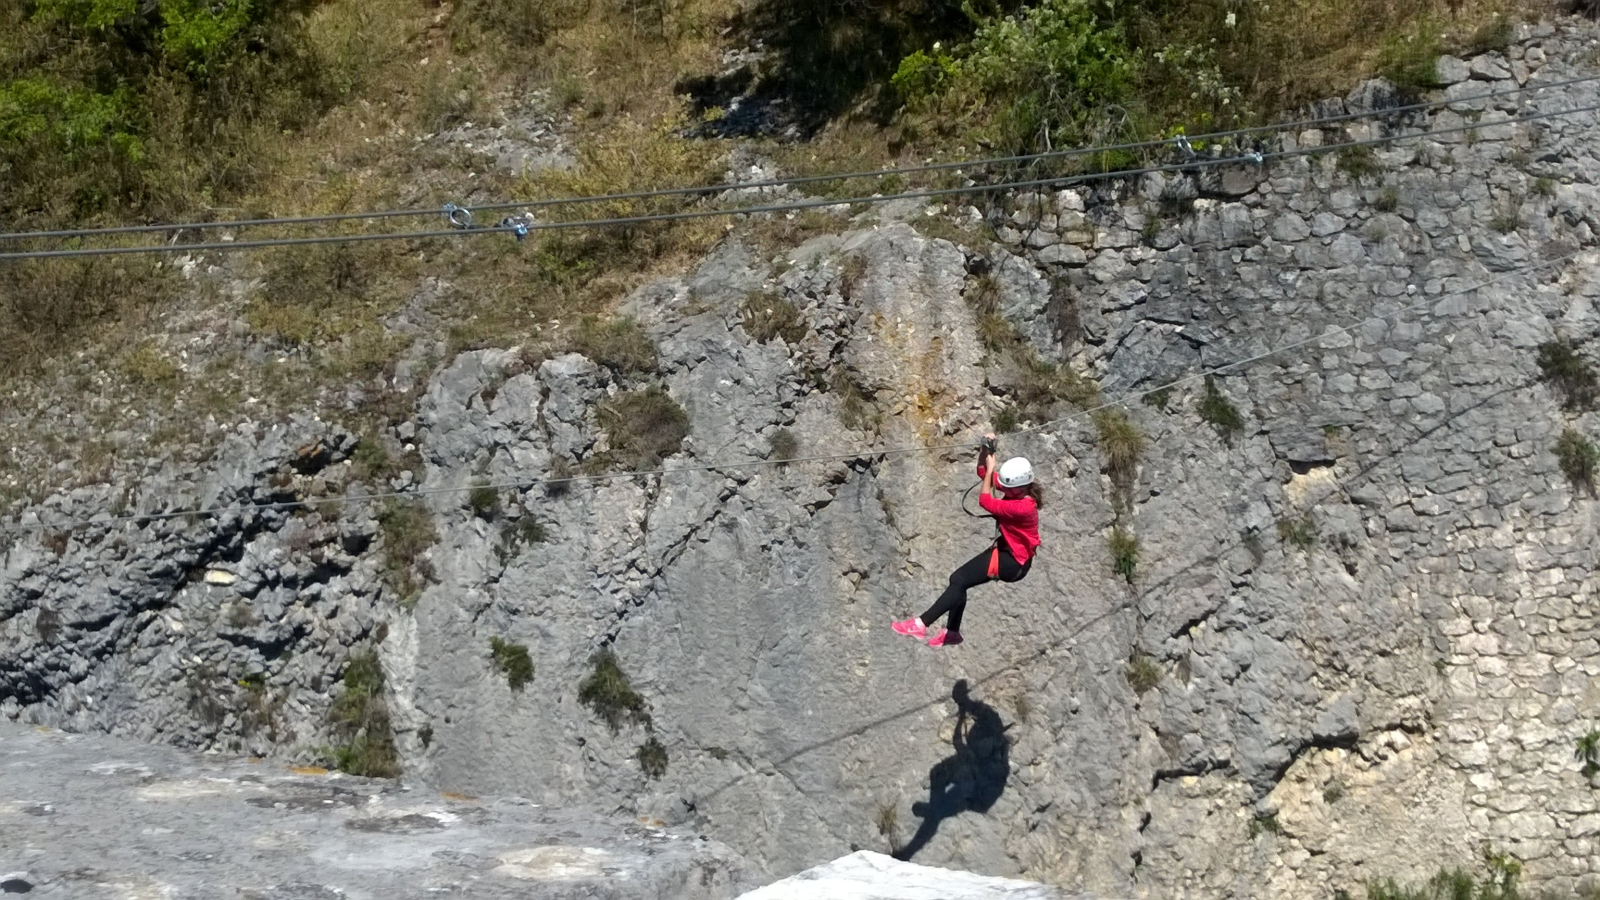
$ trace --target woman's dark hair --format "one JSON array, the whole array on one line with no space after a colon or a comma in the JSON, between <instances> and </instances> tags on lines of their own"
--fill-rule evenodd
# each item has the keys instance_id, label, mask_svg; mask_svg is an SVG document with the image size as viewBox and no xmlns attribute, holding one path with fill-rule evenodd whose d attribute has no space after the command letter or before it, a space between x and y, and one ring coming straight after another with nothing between
<instances>
[{"instance_id":1,"label":"woman's dark hair","mask_svg":"<svg viewBox=\"0 0 1600 900\"><path fill-rule=\"evenodd\" d=\"M1034 481L1022 488L1003 488L1005 495L1010 496L1014 493L1019 495L1015 498L1028 497L1034 500L1037 509L1042 509L1044 505L1044 492L1038 482Z\"/></svg>"}]
</instances>

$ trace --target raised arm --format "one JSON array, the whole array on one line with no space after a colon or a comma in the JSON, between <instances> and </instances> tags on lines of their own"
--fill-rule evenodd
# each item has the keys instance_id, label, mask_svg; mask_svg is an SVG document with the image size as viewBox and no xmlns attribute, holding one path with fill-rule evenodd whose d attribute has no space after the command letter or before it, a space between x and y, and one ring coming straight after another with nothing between
<instances>
[{"instance_id":1,"label":"raised arm","mask_svg":"<svg viewBox=\"0 0 1600 900\"><path fill-rule=\"evenodd\" d=\"M996 436L993 432L986 434L984 447L980 452L980 465L983 471L981 477L981 497L994 497L993 486L996 473L995 454L991 448L995 446Z\"/></svg>"}]
</instances>

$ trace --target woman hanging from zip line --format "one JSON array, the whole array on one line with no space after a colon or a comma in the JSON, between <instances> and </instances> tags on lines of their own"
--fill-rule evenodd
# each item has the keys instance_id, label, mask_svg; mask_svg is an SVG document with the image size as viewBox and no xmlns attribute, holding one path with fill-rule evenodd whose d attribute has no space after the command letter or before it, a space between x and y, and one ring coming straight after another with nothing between
<instances>
[{"instance_id":1,"label":"woman hanging from zip line","mask_svg":"<svg viewBox=\"0 0 1600 900\"><path fill-rule=\"evenodd\" d=\"M1026 576L1040 541L1038 529L1038 511L1042 504L1042 492L1034 481L1032 467L1026 458L1014 457L995 468L996 435L988 433L980 449L977 473L981 483L980 506L995 519L999 532L992 546L959 567L950 575L947 588L928 610L916 617L892 623L895 632L920 639L927 635L927 630L939 617L948 613L947 628L934 635L928 644L935 647L956 645L963 641L960 630L968 589L997 579L1009 583L1019 581Z\"/></svg>"}]
</instances>

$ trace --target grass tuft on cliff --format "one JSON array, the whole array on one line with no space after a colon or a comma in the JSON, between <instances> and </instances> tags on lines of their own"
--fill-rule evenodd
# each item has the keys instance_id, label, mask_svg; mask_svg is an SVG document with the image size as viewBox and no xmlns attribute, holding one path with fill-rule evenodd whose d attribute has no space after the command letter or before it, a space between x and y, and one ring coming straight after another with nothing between
<instances>
[{"instance_id":1,"label":"grass tuft on cliff","mask_svg":"<svg viewBox=\"0 0 1600 900\"><path fill-rule=\"evenodd\" d=\"M623 671L613 650L608 647L596 652L590 659L591 672L579 685L578 699L604 720L613 733L619 731L622 725L629 722L649 727L651 719L642 696L638 694Z\"/></svg>"},{"instance_id":2,"label":"grass tuft on cliff","mask_svg":"<svg viewBox=\"0 0 1600 900\"><path fill-rule=\"evenodd\" d=\"M384 676L376 651L368 650L351 656L342 677L342 690L328 711L328 721L338 744L331 750L337 769L351 774L369 777L393 778L400 774L399 758L394 743L392 722L384 697Z\"/></svg>"}]
</instances>

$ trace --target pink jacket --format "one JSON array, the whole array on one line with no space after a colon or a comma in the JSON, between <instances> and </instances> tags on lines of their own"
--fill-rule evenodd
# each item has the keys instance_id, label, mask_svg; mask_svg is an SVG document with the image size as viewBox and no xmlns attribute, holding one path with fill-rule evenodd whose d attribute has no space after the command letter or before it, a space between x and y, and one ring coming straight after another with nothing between
<instances>
[{"instance_id":1,"label":"pink jacket","mask_svg":"<svg viewBox=\"0 0 1600 900\"><path fill-rule=\"evenodd\" d=\"M1040 544L1037 506L1032 496L1011 500L996 496L985 496L980 494L979 501L981 507L995 518L1011 552L1018 564L1026 564ZM986 475L984 466L980 463L978 467L978 475L981 481ZM997 485L995 490L1004 490Z\"/></svg>"}]
</instances>

